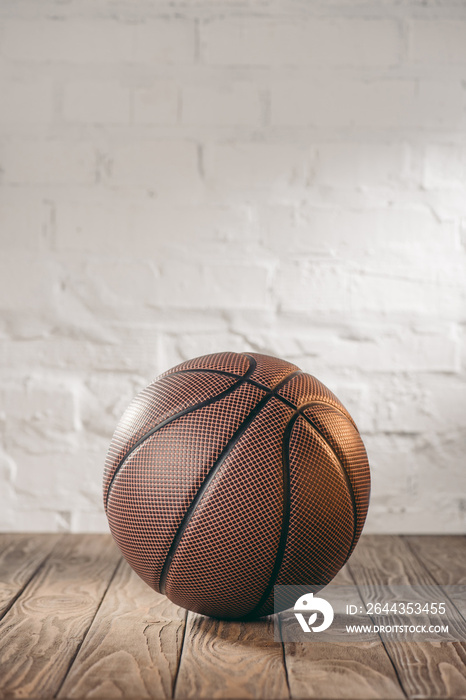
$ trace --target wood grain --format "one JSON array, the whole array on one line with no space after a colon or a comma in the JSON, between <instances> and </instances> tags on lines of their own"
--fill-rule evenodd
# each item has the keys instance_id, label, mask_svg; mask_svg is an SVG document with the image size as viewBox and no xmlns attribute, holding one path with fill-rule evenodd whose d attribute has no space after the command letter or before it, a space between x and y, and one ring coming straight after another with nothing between
<instances>
[{"instance_id":1,"label":"wood grain","mask_svg":"<svg viewBox=\"0 0 466 700\"><path fill-rule=\"evenodd\" d=\"M125 697L150 698L171 698L180 655L185 623L186 612L173 604L164 596L157 594L134 573L126 562L122 561L82 646L57 697L81 698L94 697L104 698Z\"/></svg>"},{"instance_id":2,"label":"wood grain","mask_svg":"<svg viewBox=\"0 0 466 700\"><path fill-rule=\"evenodd\" d=\"M411 698L466 698L466 649L464 644L456 642L400 642L392 641L389 635L381 634L384 644L395 668L405 693ZM382 585L386 587L388 598L392 601L397 599L396 586L419 584L436 588L434 580L401 537L391 536L367 536L361 539L350 560L349 567L356 582L368 590L369 594L362 592L362 597L367 603L371 598L370 591Z\"/></svg>"},{"instance_id":3,"label":"wood grain","mask_svg":"<svg viewBox=\"0 0 466 700\"><path fill-rule=\"evenodd\" d=\"M179 672L175 690L175 698L263 698L280 700L289 696L281 642L274 642L273 617L251 622L222 621L189 612Z\"/></svg>"},{"instance_id":4,"label":"wood grain","mask_svg":"<svg viewBox=\"0 0 466 700\"><path fill-rule=\"evenodd\" d=\"M405 536L404 539L438 584L449 587L448 595L462 615L466 620L466 536Z\"/></svg>"},{"instance_id":5,"label":"wood grain","mask_svg":"<svg viewBox=\"0 0 466 700\"><path fill-rule=\"evenodd\" d=\"M0 573L6 605L14 601L0 623L0 698L171 698L253 698L334 698L403 698L403 694L413 698L466 698L466 651L464 643L394 643L385 635L360 643L274 642L273 617L246 623L220 621L184 612L151 590L123 562L109 535L4 535L0 537ZM350 561L330 586L359 584L363 601L368 599L361 586L374 589L382 584L396 592L396 586L419 582L426 586L465 586L465 538L448 537L413 537L363 536ZM280 617L285 634L288 614L283 612Z\"/></svg>"},{"instance_id":6,"label":"wood grain","mask_svg":"<svg viewBox=\"0 0 466 700\"><path fill-rule=\"evenodd\" d=\"M359 642L319 642L317 635L305 642L285 642L285 659L292 698L343 698L347 699L366 698L405 698L389 657L379 636L375 633L369 641ZM280 615L282 622L284 639L292 633L296 636L296 621L292 612L286 611ZM329 586L334 589L339 586L355 586L348 567L344 567ZM368 623L358 618L352 618L352 624Z\"/></svg>"},{"instance_id":7,"label":"wood grain","mask_svg":"<svg viewBox=\"0 0 466 700\"><path fill-rule=\"evenodd\" d=\"M0 535L0 620L49 554L61 536L52 534L25 534L14 533Z\"/></svg>"},{"instance_id":8,"label":"wood grain","mask_svg":"<svg viewBox=\"0 0 466 700\"><path fill-rule=\"evenodd\" d=\"M80 645L90 625L121 556L109 535L66 535L56 546L48 559L0 623L0 691L4 696L44 698L52 696L57 692Z\"/></svg>"}]
</instances>

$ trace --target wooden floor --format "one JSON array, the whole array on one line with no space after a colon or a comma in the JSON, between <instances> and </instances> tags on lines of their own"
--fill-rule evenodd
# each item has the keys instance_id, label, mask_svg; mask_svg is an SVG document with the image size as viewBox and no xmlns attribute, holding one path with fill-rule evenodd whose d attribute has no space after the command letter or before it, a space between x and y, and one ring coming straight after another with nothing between
<instances>
[{"instance_id":1,"label":"wooden floor","mask_svg":"<svg viewBox=\"0 0 466 700\"><path fill-rule=\"evenodd\" d=\"M379 637L369 642L344 644L316 642L305 644L275 642L272 617L249 623L223 622L185 612L154 592L128 568L108 535L44 535L0 534L0 697L21 698L291 698L466 698L466 643L391 643ZM422 583L466 585L466 537L427 537L363 536L350 561L339 575L341 581L368 585ZM454 602L466 617L465 599Z\"/></svg>"}]
</instances>

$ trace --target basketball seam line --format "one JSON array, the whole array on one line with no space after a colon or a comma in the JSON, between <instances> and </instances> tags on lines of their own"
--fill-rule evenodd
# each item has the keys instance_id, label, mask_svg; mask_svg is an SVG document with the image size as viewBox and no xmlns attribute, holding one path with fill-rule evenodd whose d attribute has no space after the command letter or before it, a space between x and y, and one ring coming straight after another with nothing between
<instances>
[{"instance_id":1,"label":"basketball seam line","mask_svg":"<svg viewBox=\"0 0 466 700\"><path fill-rule=\"evenodd\" d=\"M250 379L245 377L245 375L238 375L238 374L221 370L205 368L187 368L185 369L179 370L176 372L165 374L158 378L153 382L169 377L176 376L180 374L187 373L207 373L220 374L226 376L245 379L246 382L250 384L266 391L270 391L271 388L255 380ZM244 355L247 357L255 360L252 356L248 355Z\"/></svg>"},{"instance_id":2,"label":"basketball seam line","mask_svg":"<svg viewBox=\"0 0 466 700\"><path fill-rule=\"evenodd\" d=\"M165 594L165 586L171 564L183 535L195 511L198 504L213 478L223 463L244 433L269 400L275 396L277 391L295 376L301 373L301 369L291 373L280 382L263 397L250 412L240 425L227 443L219 456L212 466L191 502L180 524L167 554L162 570L159 581L159 590Z\"/></svg>"},{"instance_id":3,"label":"basketball seam line","mask_svg":"<svg viewBox=\"0 0 466 700\"><path fill-rule=\"evenodd\" d=\"M279 540L275 561L269 581L265 590L259 601L247 617L253 617L263 606L267 601L279 575L286 549L289 527L289 523L291 507L291 495L289 449L289 445L292 431L297 419L302 416L305 420L323 440L334 456L342 471L352 503L354 527L352 539L345 562L347 561L351 552L355 540L357 529L357 513L354 492L349 475L340 459L329 442L313 422L303 412L307 407L318 404L330 405L325 402L313 401L305 404L296 410L295 414L291 416L284 431L283 440L287 437L287 472L284 471L284 494L288 493L288 504L284 503L282 527ZM285 489L285 475L288 481ZM283 450L285 447L285 442L283 442Z\"/></svg>"},{"instance_id":4,"label":"basketball seam line","mask_svg":"<svg viewBox=\"0 0 466 700\"><path fill-rule=\"evenodd\" d=\"M245 383L247 376L253 372L256 366L256 360L250 356L247 356L251 363L247 371L244 376L219 394L196 404L187 407L163 420L146 433L133 445L131 449L127 451L118 464L113 474L107 489L105 500L105 509L107 509L110 493L116 477L126 461L133 452L147 439L153 434L170 423L185 415L205 406L212 404L222 399L227 395L238 388Z\"/></svg>"},{"instance_id":5,"label":"basketball seam line","mask_svg":"<svg viewBox=\"0 0 466 700\"><path fill-rule=\"evenodd\" d=\"M317 400L308 401L303 404L298 406L281 395L277 394L276 398L280 399L284 403L292 408L296 411L300 410L304 407L306 407L317 404L326 406L335 410L346 419L350 421L352 425L359 434L357 427L351 417L342 411L339 407L335 406L327 401L315 399Z\"/></svg>"},{"instance_id":6,"label":"basketball seam line","mask_svg":"<svg viewBox=\"0 0 466 700\"><path fill-rule=\"evenodd\" d=\"M207 368L186 368L172 373L164 374L157 378L154 382L165 377L175 376L182 373L203 372L219 374L239 378L244 378L246 382L263 390L269 392L274 388L269 387L255 380L246 377L246 375L238 375L238 374L226 371ZM321 403L325 405L330 406L341 413L345 418L349 419L352 424L359 433L358 429L353 419L349 413L345 413L342 409L324 400L316 400L311 403ZM300 407L284 397L277 394L277 397L284 403L298 411ZM252 360L256 361L251 355L245 354L245 356Z\"/></svg>"},{"instance_id":7,"label":"basketball seam line","mask_svg":"<svg viewBox=\"0 0 466 700\"><path fill-rule=\"evenodd\" d=\"M340 467L342 473L345 480L352 504L354 526L353 527L353 537L344 564L348 560L356 539L357 528L358 524L358 516L356 500L352 483L348 472L343 463L325 436L317 426L312 419L305 415L303 411L311 404L307 404L298 410L298 415L301 415L304 419L314 430L320 437L330 450L334 456L337 463Z\"/></svg>"},{"instance_id":8,"label":"basketball seam line","mask_svg":"<svg viewBox=\"0 0 466 700\"><path fill-rule=\"evenodd\" d=\"M247 619L254 617L267 601L278 576L282 565L288 538L291 509L291 485L290 462L290 439L293 426L300 414L298 411L289 418L284 430L282 440L282 463L283 485L283 505L282 524L274 564L266 587L259 601L247 615Z\"/></svg>"}]
</instances>

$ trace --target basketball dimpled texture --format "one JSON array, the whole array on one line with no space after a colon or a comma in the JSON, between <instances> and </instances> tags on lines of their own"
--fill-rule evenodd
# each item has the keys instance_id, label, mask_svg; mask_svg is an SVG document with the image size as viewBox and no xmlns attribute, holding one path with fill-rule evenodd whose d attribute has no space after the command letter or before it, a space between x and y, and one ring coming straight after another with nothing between
<instances>
[{"instance_id":1,"label":"basketball dimpled texture","mask_svg":"<svg viewBox=\"0 0 466 700\"><path fill-rule=\"evenodd\" d=\"M333 393L317 380L289 362L258 353L244 354L224 352L201 357L182 363L161 375L135 398L119 422L108 451L104 474L104 503L112 535L128 563L150 587L167 595L173 602L196 612L220 618L254 618L274 612L273 585L324 586L334 577L353 551L362 530L369 502L370 474L365 448L352 418Z\"/></svg>"}]
</instances>

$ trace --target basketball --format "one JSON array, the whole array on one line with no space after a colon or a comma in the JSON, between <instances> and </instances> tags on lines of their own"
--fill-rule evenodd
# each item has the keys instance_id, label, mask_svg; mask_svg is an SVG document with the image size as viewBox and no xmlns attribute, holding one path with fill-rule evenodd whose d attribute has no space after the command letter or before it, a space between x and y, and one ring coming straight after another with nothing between
<instances>
[{"instance_id":1,"label":"basketball","mask_svg":"<svg viewBox=\"0 0 466 700\"><path fill-rule=\"evenodd\" d=\"M147 584L177 604L192 611L219 618L250 619L274 613L274 585L302 585L321 587L328 584L348 559L362 531L369 503L370 475L366 451L353 419L335 395L314 377L286 361L262 354L225 352L203 356L179 364L158 377L133 400L117 426L107 454L104 475L104 504L112 535L128 563Z\"/></svg>"}]
</instances>

